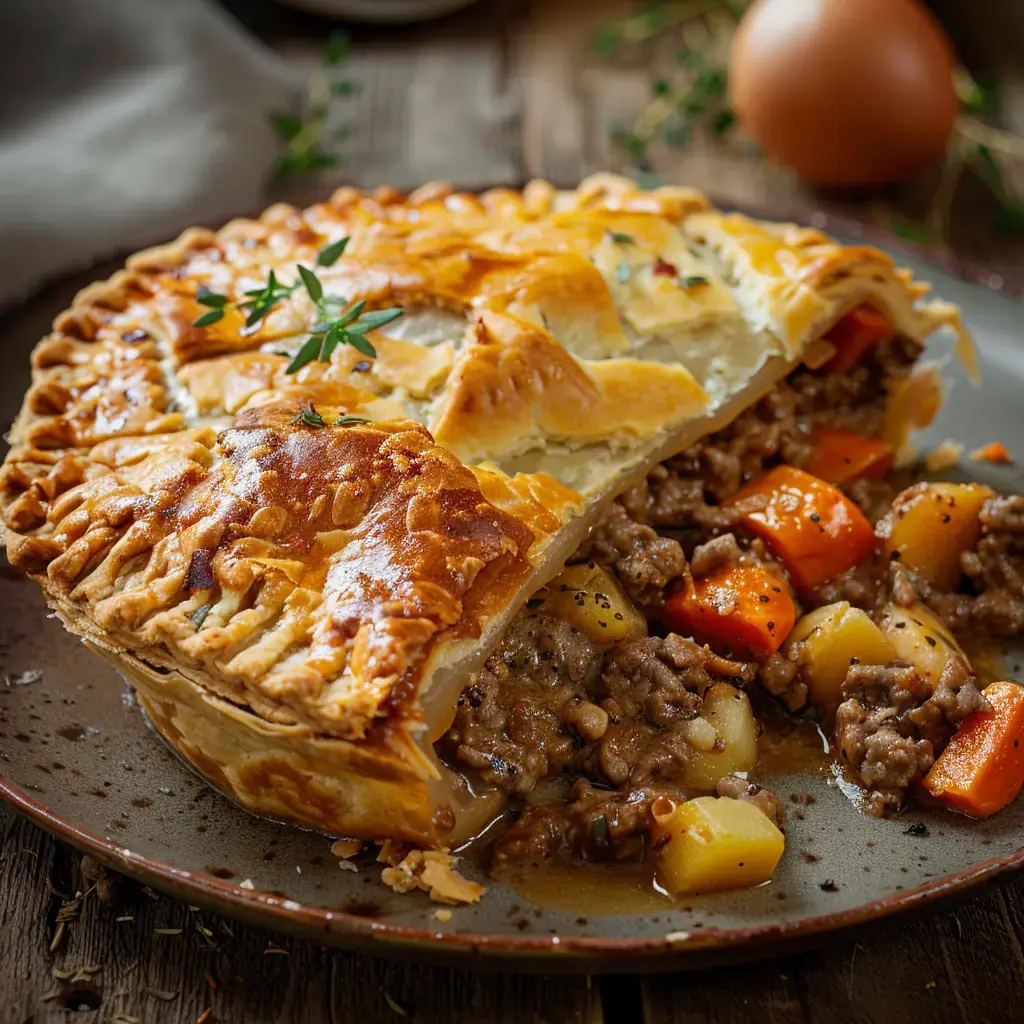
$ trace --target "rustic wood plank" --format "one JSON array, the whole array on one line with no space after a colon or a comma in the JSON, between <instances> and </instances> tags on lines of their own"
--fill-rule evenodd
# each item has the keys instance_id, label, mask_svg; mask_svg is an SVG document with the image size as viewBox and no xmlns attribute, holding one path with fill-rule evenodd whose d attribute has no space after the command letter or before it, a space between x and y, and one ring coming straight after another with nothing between
<instances>
[{"instance_id":1,"label":"rustic wood plank","mask_svg":"<svg viewBox=\"0 0 1024 1024\"><path fill-rule=\"evenodd\" d=\"M751 1021L770 1021L774 1024L801 1024L805 1020L797 977L798 964L794 961L780 960L737 967L724 967L692 974L655 976L643 980L644 1008L644 1024L693 1024L712 1020L717 1024L746 1024Z\"/></svg>"},{"instance_id":2,"label":"rustic wood plank","mask_svg":"<svg viewBox=\"0 0 1024 1024\"><path fill-rule=\"evenodd\" d=\"M51 1024L68 1021L67 1010L93 1006L74 1015L79 1024L128 1024L133 1017L146 1024L178 1024L196 1020L209 1008L214 1021L253 1024L322 1024L344 1021L495 1022L549 1022L553 1024L602 1024L601 993L586 977L550 978L428 967L339 952L238 924L153 893L115 875L83 876L75 853L0 805L4 837L0 855L0 892L19 895L0 899L0 957L8 987L1 1005L12 1008L12 1021ZM50 953L57 913L65 901L47 890L47 880L69 895L87 891L78 918L66 924L60 948ZM52 972L81 972L79 977L59 978Z\"/></svg>"},{"instance_id":3,"label":"rustic wood plank","mask_svg":"<svg viewBox=\"0 0 1024 1024\"><path fill-rule=\"evenodd\" d=\"M399 1018L417 1022L443 1022L447 1024L476 1024L483 1021L505 1024L532 1022L548 1024L600 1024L602 1019L598 989L585 977L520 976L438 968L392 962L348 954L337 954L332 961L331 1004L333 1021L373 1021Z\"/></svg>"},{"instance_id":4,"label":"rustic wood plank","mask_svg":"<svg viewBox=\"0 0 1024 1024\"><path fill-rule=\"evenodd\" d=\"M217 1020L273 1021L285 1024L326 1024L329 955L316 947L238 925L153 894L118 876L83 877L76 853L3 808L7 829L0 860L1 891L20 895L0 901L0 956L8 986L2 1000L16 1011L14 1020L45 1024L67 1021L67 1009L94 1005L95 1012L82 1011L73 1018L83 1024L114 1021L118 1013L152 1024L173 1024L194 1021L209 1007ZM78 917L67 924L60 946L51 954L56 916L64 902L46 890L47 879L69 894L86 891ZM57 979L53 972L81 972L78 978ZM288 953L265 953L270 942Z\"/></svg>"},{"instance_id":5,"label":"rustic wood plank","mask_svg":"<svg viewBox=\"0 0 1024 1024\"><path fill-rule=\"evenodd\" d=\"M471 8L437 26L396 27L385 30L354 26L352 51L344 72L359 88L354 95L333 101L331 130L348 124L353 134L335 147L343 156L341 167L313 178L295 181L284 189L285 199L301 204L321 198L340 183L411 188L430 180L449 180L465 188L517 183L523 175L519 121L519 92L513 69L515 39L522 5L511 0L500 0ZM324 38L335 25L323 19L305 18L279 10L276 16L264 8L235 3L234 14L269 39L276 50L306 75L320 62Z\"/></svg>"}]
</instances>

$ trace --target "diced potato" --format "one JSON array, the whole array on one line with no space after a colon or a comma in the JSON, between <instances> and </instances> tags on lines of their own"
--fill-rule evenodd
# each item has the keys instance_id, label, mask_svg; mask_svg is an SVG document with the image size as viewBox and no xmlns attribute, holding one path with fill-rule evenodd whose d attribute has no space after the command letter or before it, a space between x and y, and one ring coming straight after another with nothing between
<instances>
[{"instance_id":1,"label":"diced potato","mask_svg":"<svg viewBox=\"0 0 1024 1024\"><path fill-rule=\"evenodd\" d=\"M646 619L636 609L611 575L595 563L589 562L566 567L548 586L544 592L544 609L550 614L563 618L595 641L611 644L632 636L645 636L647 632Z\"/></svg>"},{"instance_id":2,"label":"diced potato","mask_svg":"<svg viewBox=\"0 0 1024 1024\"><path fill-rule=\"evenodd\" d=\"M712 792L724 775L751 771L757 758L757 727L748 696L740 690L728 684L713 684L705 693L701 718L715 729L717 738L710 750L694 749L687 765L686 776L688 784L695 789Z\"/></svg>"},{"instance_id":3,"label":"diced potato","mask_svg":"<svg viewBox=\"0 0 1024 1024\"><path fill-rule=\"evenodd\" d=\"M657 874L661 884L672 893L703 892L749 887L769 880L784 850L785 841L782 832L752 803L727 797L701 797L678 804L667 798L658 798L652 808L654 823L652 838L668 837L658 849Z\"/></svg>"},{"instance_id":4,"label":"diced potato","mask_svg":"<svg viewBox=\"0 0 1024 1024\"><path fill-rule=\"evenodd\" d=\"M969 666L968 660L962 649L946 625L924 605L916 604L910 609L891 604L884 610L880 623L881 630L896 651L896 656L912 664L921 676L934 686L938 684L943 670L952 658L959 657Z\"/></svg>"},{"instance_id":5,"label":"diced potato","mask_svg":"<svg viewBox=\"0 0 1024 1024\"><path fill-rule=\"evenodd\" d=\"M855 663L885 665L897 656L895 648L864 610L852 607L848 602L836 602L813 611L802 617L790 634L784 653L796 652L796 659L814 702L826 706L836 706L842 699L841 688L850 665Z\"/></svg>"},{"instance_id":6,"label":"diced potato","mask_svg":"<svg viewBox=\"0 0 1024 1024\"><path fill-rule=\"evenodd\" d=\"M884 552L887 558L896 557L906 567L940 588L950 590L955 588L962 576L961 555L975 545L981 532L979 515L982 505L994 492L989 488L978 484L938 483L919 483L905 490L894 500L892 509L878 525L876 532L884 539Z\"/></svg>"}]
</instances>

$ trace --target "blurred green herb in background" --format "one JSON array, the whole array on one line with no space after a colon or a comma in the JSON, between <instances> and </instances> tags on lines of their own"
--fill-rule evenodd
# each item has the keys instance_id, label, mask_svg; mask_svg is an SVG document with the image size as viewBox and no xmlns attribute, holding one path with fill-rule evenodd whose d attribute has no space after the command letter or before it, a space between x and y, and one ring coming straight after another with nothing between
<instances>
[{"instance_id":1,"label":"blurred green herb in background","mask_svg":"<svg viewBox=\"0 0 1024 1024\"><path fill-rule=\"evenodd\" d=\"M321 63L311 75L300 113L274 112L270 115L272 123L287 145L269 172L272 182L303 174L310 174L339 165L342 158L333 146L349 136L352 130L346 124L330 132L328 124L332 101L337 97L353 95L358 89L357 85L342 73L350 51L350 40L346 33L335 33L330 36L325 46Z\"/></svg>"},{"instance_id":2,"label":"blurred green herb in background","mask_svg":"<svg viewBox=\"0 0 1024 1024\"><path fill-rule=\"evenodd\" d=\"M634 167L642 172L649 170L647 145L658 137L667 145L683 148L689 145L694 129L704 125L716 136L724 135L735 124L735 116L727 101L727 73L723 63L716 61L705 51L688 47L677 51L674 71L651 80L649 101L630 127L613 131L613 140L625 153ZM640 11L619 23L599 27L593 39L594 53L609 58L622 47L653 40L664 33L702 20L708 14L718 11L726 14L729 35L750 0L681 0L677 2L649 2Z\"/></svg>"}]
</instances>

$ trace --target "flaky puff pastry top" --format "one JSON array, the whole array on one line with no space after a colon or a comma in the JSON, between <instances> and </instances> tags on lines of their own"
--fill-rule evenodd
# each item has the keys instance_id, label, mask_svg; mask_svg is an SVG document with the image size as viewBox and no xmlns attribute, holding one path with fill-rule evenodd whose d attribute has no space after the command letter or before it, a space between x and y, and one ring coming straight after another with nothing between
<instances>
[{"instance_id":1,"label":"flaky puff pastry top","mask_svg":"<svg viewBox=\"0 0 1024 1024\"><path fill-rule=\"evenodd\" d=\"M473 195L430 184L406 196L386 188L368 195L347 187L305 211L278 204L257 220L236 220L218 232L190 229L172 244L139 253L111 280L84 289L33 353L33 377L0 479L10 559L36 577L63 618L92 641L176 672L269 722L303 725L318 734L361 742L383 727L437 736L458 690L446 683L443 710L425 711L433 681L491 644L523 598L556 571L578 541L590 509L658 460L720 425L792 369L840 316L863 301L883 309L902 333L921 339L943 322L959 327L955 308L920 301L927 290L876 248L840 246L816 231L715 212L697 191L667 187L643 192L627 180L601 174L564 193L543 182ZM289 376L285 367L307 338L317 313L305 290L296 289L250 330L232 303L268 280L295 281L298 263L316 269L326 294L372 309L401 305L406 315L372 334L375 360L345 346ZM201 287L227 296L226 315L199 328ZM317 252L347 235L345 252L330 267L316 267Z\"/></svg>"}]
</instances>

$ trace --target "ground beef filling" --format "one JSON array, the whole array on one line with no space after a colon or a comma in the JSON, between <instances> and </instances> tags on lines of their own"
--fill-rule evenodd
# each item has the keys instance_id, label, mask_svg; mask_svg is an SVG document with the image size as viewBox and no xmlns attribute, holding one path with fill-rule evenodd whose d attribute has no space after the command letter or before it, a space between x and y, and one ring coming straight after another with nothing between
<instances>
[{"instance_id":1,"label":"ground beef filling","mask_svg":"<svg viewBox=\"0 0 1024 1024\"><path fill-rule=\"evenodd\" d=\"M836 712L835 737L840 754L865 792L865 809L876 816L904 804L908 791L922 779L959 724L967 716L988 706L962 661L950 661L934 689L908 665L897 661L887 666L851 665L843 687L844 700Z\"/></svg>"},{"instance_id":2,"label":"ground beef filling","mask_svg":"<svg viewBox=\"0 0 1024 1024\"><path fill-rule=\"evenodd\" d=\"M527 801L543 783L560 778L578 778L563 803L528 806L494 849L498 861L558 856L622 858L639 850L638 842L650 826L649 805L660 794L686 797L685 768L693 750L688 740L688 724L700 715L703 691L714 682L728 679L742 683L752 679L754 667L722 658L677 635L626 640L602 652L566 623L536 610L519 613L499 649L460 697L454 723L440 745L441 754L455 765L473 769L486 782Z\"/></svg>"},{"instance_id":3,"label":"ground beef filling","mask_svg":"<svg viewBox=\"0 0 1024 1024\"><path fill-rule=\"evenodd\" d=\"M493 847L496 864L560 857L595 859L639 856L651 825L650 805L660 794L686 798L689 724L699 717L705 688L723 679L768 693L793 713L806 708L809 692L795 660L779 652L752 664L731 661L674 634L627 640L600 648L572 626L537 609L519 613L498 649L462 695L453 726L438 747L445 759L508 793L518 817ZM906 376L921 347L897 337L847 377L831 377L800 370L723 430L655 468L644 481L609 507L571 561L593 561L610 571L656 630L659 608L688 570L697 579L736 559L772 561L760 543L737 528L745 510L721 507L748 479L781 462L800 466L808 460L813 430L823 425L877 435L883 422L886 380ZM865 792L865 809L877 815L902 805L966 716L986 705L965 663L952 662L934 687L904 662L882 666L851 665L835 720L835 750ZM955 593L939 592L876 558L801 596L803 611L841 600L876 614L889 599L905 604L920 598L954 628L1005 637L1024 631L1024 497L998 497L984 504L980 542L963 556L964 581ZM898 489L890 481L859 481L846 490L873 523L886 513ZM745 779L728 776L718 783L718 794L752 801L781 825L782 811L773 795Z\"/></svg>"}]
</instances>

